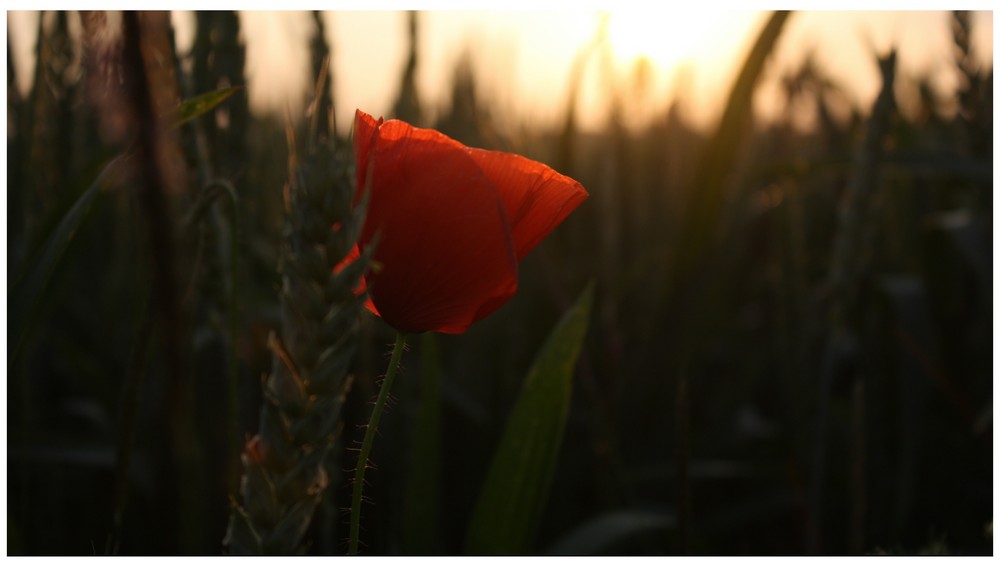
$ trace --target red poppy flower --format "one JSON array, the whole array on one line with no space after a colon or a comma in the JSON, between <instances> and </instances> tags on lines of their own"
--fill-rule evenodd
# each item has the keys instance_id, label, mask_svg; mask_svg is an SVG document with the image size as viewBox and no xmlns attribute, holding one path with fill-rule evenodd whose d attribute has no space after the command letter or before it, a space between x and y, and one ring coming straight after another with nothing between
<instances>
[{"instance_id":1,"label":"red poppy flower","mask_svg":"<svg viewBox=\"0 0 1000 567\"><path fill-rule=\"evenodd\" d=\"M379 121L358 109L354 129L354 146L357 171L357 198L370 189L366 221L358 241L358 253L378 238L373 257L380 269L365 276L370 293L368 308L400 332L425 332L460 333L507 302L517 290L517 263L588 196L581 184L539 163L514 154L470 148L436 131L417 128L399 120Z\"/></svg>"}]
</instances>

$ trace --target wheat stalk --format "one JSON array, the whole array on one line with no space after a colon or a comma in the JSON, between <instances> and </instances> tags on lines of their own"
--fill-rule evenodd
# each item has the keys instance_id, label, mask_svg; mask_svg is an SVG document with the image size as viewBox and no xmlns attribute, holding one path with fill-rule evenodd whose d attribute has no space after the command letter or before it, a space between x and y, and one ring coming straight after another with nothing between
<instances>
[{"instance_id":1,"label":"wheat stalk","mask_svg":"<svg viewBox=\"0 0 1000 567\"><path fill-rule=\"evenodd\" d=\"M293 176L286 188L287 221L282 262L283 279L281 292L282 332L272 334L268 342L273 354L272 371L264 382L259 432L247 441L241 458L244 470L241 485L242 503L234 503L224 544L232 554L294 554L304 552L306 535L313 515L329 484L328 465L340 427L340 414L353 377L347 372L356 347L357 320L364 301L353 293L370 258L366 255L341 269L335 269L353 247L363 220L363 206L352 210L353 174L348 156L321 151L298 165L292 155Z\"/></svg>"}]
</instances>

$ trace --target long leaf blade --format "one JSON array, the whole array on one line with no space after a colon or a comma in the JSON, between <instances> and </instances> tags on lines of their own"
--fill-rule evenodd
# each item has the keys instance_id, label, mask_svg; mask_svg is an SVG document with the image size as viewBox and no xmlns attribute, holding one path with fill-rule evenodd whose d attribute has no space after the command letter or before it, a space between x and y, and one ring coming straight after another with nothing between
<instances>
[{"instance_id":1,"label":"long leaf blade","mask_svg":"<svg viewBox=\"0 0 1000 567\"><path fill-rule=\"evenodd\" d=\"M581 295L574 307L569 310L551 333L528 374L512 411L489 471L467 534L466 551L471 554L521 554L530 542L541 516L552 480L569 410L573 374L587 329L594 288L591 284Z\"/></svg>"},{"instance_id":2,"label":"long leaf blade","mask_svg":"<svg viewBox=\"0 0 1000 567\"><path fill-rule=\"evenodd\" d=\"M15 338L13 348L9 354L11 360L15 359L37 311L41 299L49 281L64 253L90 210L97 196L113 173L117 164L124 159L120 155L108 164L89 188L85 190L66 213L46 240L36 262L27 268L24 275L14 283L9 293L10 319Z\"/></svg>"}]
</instances>

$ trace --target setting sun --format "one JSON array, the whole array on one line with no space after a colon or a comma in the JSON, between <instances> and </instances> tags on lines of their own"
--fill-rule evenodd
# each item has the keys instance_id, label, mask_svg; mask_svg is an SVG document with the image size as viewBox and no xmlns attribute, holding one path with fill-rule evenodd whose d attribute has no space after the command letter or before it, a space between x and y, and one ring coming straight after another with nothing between
<instances>
[{"instance_id":1,"label":"setting sun","mask_svg":"<svg viewBox=\"0 0 1000 567\"><path fill-rule=\"evenodd\" d=\"M645 57L663 69L670 69L689 59L697 52L707 47L714 20L708 12L694 12L686 10L674 16L670 16L663 12L627 11L614 11L608 14L608 36L613 49L620 62L629 63L638 58Z\"/></svg>"}]
</instances>

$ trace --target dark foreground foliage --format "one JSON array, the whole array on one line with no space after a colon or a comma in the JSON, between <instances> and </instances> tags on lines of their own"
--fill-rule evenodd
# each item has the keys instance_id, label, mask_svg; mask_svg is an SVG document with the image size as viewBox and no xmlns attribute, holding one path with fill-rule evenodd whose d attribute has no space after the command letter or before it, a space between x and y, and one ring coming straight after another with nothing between
<instances>
[{"instance_id":1,"label":"dark foreground foliage","mask_svg":"<svg viewBox=\"0 0 1000 567\"><path fill-rule=\"evenodd\" d=\"M968 13L941 18L953 30L957 91L936 93L924 79L898 75L895 53L871 54L884 84L877 101L838 120L845 93L808 59L783 81L787 118L765 126L751 121L749 101L767 57L785 24L785 15L773 15L746 59L718 128L705 133L691 128L680 104L636 131L624 127L624 101L635 93L611 83L611 119L602 132L582 133L576 127L574 84L560 131L525 130L514 141L500 137L469 67L456 70L452 105L428 125L414 83L415 51L406 59L394 113L419 125L434 126L467 144L517 151L582 181L592 199L524 261L515 300L463 336L422 336L407 356L369 470L363 552L370 554L462 554L466 530L507 416L539 344L589 281L597 282L590 329L578 366L566 432L531 554L731 554L992 553L992 69L980 69L970 55ZM323 65L330 52L319 17L311 48L320 91L309 95L312 113L291 123L250 113L240 90L207 114L175 127L169 114L183 99L246 82L239 16L230 12L199 13L192 52L177 54L166 14L45 13L32 69L15 68L8 48L8 160L7 537L9 554L219 554L238 488L239 453L260 425L263 380L274 367L270 332L281 328L282 256L290 156L312 155L316 146L350 148L328 120L336 71ZM362 318L339 450L358 440L392 334L378 319ZM304 541L308 554L344 553L350 452L336 460ZM34 88L24 98L11 86L21 73L34 73ZM899 84L918 94L904 114L898 106ZM792 115L811 108L812 129L793 128ZM82 24L78 42L68 32L73 18ZM417 38L420 18L413 14L409 34ZM596 57L584 50L580 67Z\"/></svg>"}]
</instances>

